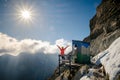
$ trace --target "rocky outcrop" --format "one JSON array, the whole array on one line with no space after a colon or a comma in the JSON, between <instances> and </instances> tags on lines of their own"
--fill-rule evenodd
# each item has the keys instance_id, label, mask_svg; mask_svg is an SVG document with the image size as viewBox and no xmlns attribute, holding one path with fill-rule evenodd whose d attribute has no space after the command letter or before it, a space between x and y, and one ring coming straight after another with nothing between
<instances>
[{"instance_id":1,"label":"rocky outcrop","mask_svg":"<svg viewBox=\"0 0 120 80\"><path fill-rule=\"evenodd\" d=\"M63 70L59 76L58 73L58 67L52 77L47 80L86 80L87 78L84 79L84 77L88 77L89 79L90 80L108 80L109 77L105 74L105 70L104 70L103 66L89 65L84 64L84 65L79 66L81 67L75 68L73 69L71 73L70 72L69 68L65 68L64 71Z\"/></svg>"},{"instance_id":2,"label":"rocky outcrop","mask_svg":"<svg viewBox=\"0 0 120 80\"><path fill-rule=\"evenodd\" d=\"M114 40L120 36L120 0L102 0L102 3L97 7L97 11L95 16L90 20L90 36L88 36L88 37L83 40L89 42L90 42L91 46L90 50L92 55L95 55L109 47L109 46Z\"/></svg>"},{"instance_id":3,"label":"rocky outcrop","mask_svg":"<svg viewBox=\"0 0 120 80\"><path fill-rule=\"evenodd\" d=\"M54 73L48 80L77 80L75 79L74 78L74 77L78 71L80 67L81 69L82 65L78 66L76 66L72 67L71 71L70 72L70 67L65 65L66 64L62 65L60 69L61 70L60 73L61 72L59 76L59 69L59 68L56 69ZM78 78L77 76L76 78Z\"/></svg>"}]
</instances>

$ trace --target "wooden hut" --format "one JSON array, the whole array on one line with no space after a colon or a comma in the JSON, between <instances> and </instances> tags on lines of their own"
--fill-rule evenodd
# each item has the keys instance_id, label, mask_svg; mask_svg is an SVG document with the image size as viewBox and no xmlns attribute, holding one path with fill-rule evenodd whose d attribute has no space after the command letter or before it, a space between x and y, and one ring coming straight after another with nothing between
<instances>
[{"instance_id":1,"label":"wooden hut","mask_svg":"<svg viewBox=\"0 0 120 80\"><path fill-rule=\"evenodd\" d=\"M83 64L89 64L90 62L90 43L77 40L72 40L72 49L73 59L72 57L73 62Z\"/></svg>"}]
</instances>

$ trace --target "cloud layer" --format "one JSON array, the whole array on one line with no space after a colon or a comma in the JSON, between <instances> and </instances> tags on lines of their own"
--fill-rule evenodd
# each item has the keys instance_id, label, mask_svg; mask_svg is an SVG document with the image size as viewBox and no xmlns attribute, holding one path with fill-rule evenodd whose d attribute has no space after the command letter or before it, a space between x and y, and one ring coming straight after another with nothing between
<instances>
[{"instance_id":1,"label":"cloud layer","mask_svg":"<svg viewBox=\"0 0 120 80\"><path fill-rule=\"evenodd\" d=\"M68 40L60 39L56 40L54 44L49 43L51 42L38 40L28 39L20 40L20 41L14 38L2 33L0 33L0 55L7 54L13 55L15 56L21 53L25 53L25 52L33 54L38 53L52 54L59 53L59 50L56 45L64 46L65 47L66 45L70 45L71 46L71 42L67 41ZM71 47L70 46L66 51L65 53L67 53L71 51Z\"/></svg>"}]
</instances>

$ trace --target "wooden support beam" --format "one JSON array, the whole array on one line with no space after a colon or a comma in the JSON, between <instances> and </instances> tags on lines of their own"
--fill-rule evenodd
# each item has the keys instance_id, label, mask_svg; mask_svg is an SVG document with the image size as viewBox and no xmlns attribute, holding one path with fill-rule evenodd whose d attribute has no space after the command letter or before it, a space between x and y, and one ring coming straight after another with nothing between
<instances>
[{"instance_id":1,"label":"wooden support beam","mask_svg":"<svg viewBox=\"0 0 120 80\"><path fill-rule=\"evenodd\" d=\"M72 70L71 65L71 56L72 56L71 54L68 60L64 60L60 58L63 56L59 55L58 54L59 66L59 76L61 73L60 69L61 65L62 64L63 64L67 66L66 64L69 64L69 67L68 65L70 72L71 75L71 68ZM65 56L67 56L66 54Z\"/></svg>"},{"instance_id":2,"label":"wooden support beam","mask_svg":"<svg viewBox=\"0 0 120 80\"><path fill-rule=\"evenodd\" d=\"M60 55L58 55L59 59L59 76L60 74Z\"/></svg>"}]
</instances>

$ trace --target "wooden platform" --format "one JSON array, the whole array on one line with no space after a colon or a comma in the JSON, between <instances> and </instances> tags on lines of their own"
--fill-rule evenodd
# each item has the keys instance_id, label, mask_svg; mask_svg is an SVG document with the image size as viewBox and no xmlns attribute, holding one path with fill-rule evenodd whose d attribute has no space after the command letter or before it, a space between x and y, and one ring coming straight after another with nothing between
<instances>
[{"instance_id":1,"label":"wooden platform","mask_svg":"<svg viewBox=\"0 0 120 80\"><path fill-rule=\"evenodd\" d=\"M62 60L59 62L68 63L69 63L69 60Z\"/></svg>"},{"instance_id":2,"label":"wooden platform","mask_svg":"<svg viewBox=\"0 0 120 80\"><path fill-rule=\"evenodd\" d=\"M75 66L80 67L82 65L75 63L70 63L72 64L68 63L65 63L65 65L69 66L73 66L74 67Z\"/></svg>"},{"instance_id":3,"label":"wooden platform","mask_svg":"<svg viewBox=\"0 0 120 80\"><path fill-rule=\"evenodd\" d=\"M72 63L71 58L72 54L71 56L70 54L68 59L61 59L62 56L60 55L58 55L59 59L59 74L60 76L61 72L60 68L61 69L60 67L63 67L61 66L65 67L65 66L69 68L71 74L72 69L78 67L82 66L81 65L76 63ZM66 54L65 56L67 56Z\"/></svg>"},{"instance_id":4,"label":"wooden platform","mask_svg":"<svg viewBox=\"0 0 120 80\"><path fill-rule=\"evenodd\" d=\"M62 60L59 62L64 63L65 63L65 65L77 66L81 66L82 65L75 63L71 63L71 65L69 60Z\"/></svg>"}]
</instances>

